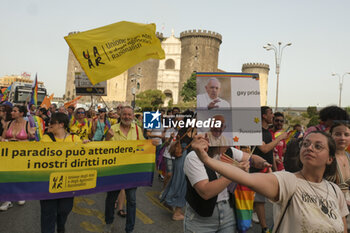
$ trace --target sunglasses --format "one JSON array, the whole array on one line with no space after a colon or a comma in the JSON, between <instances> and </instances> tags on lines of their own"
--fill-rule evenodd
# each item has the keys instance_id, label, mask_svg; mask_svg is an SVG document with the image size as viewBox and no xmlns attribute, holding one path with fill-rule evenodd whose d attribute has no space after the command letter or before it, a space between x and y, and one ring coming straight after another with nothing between
<instances>
[{"instance_id":1,"label":"sunglasses","mask_svg":"<svg viewBox=\"0 0 350 233\"><path fill-rule=\"evenodd\" d=\"M85 114L85 112L77 112L77 114Z\"/></svg>"},{"instance_id":2,"label":"sunglasses","mask_svg":"<svg viewBox=\"0 0 350 233\"><path fill-rule=\"evenodd\" d=\"M273 121L283 123L284 121L285 120L276 119Z\"/></svg>"}]
</instances>

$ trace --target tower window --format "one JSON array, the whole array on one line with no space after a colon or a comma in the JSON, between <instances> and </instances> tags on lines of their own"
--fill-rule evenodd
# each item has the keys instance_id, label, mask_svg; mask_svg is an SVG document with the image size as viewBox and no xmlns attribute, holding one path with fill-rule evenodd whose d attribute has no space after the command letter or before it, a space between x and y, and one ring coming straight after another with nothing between
<instances>
[{"instance_id":1,"label":"tower window","mask_svg":"<svg viewBox=\"0 0 350 233\"><path fill-rule=\"evenodd\" d=\"M167 61L166 59L165 65L165 69L175 69L175 63L173 59L168 59Z\"/></svg>"}]
</instances>

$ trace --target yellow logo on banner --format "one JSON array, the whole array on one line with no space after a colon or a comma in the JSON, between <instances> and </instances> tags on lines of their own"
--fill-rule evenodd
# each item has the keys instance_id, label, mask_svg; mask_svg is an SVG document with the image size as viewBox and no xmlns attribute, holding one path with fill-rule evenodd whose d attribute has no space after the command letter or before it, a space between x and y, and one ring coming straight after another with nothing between
<instances>
[{"instance_id":1,"label":"yellow logo on banner","mask_svg":"<svg viewBox=\"0 0 350 233\"><path fill-rule=\"evenodd\" d=\"M93 85L100 82L113 78L135 65L150 58L157 59L164 59L165 55L164 51L161 47L160 41L156 36L156 24L143 24L124 21L80 33L75 33L65 37L66 41Z\"/></svg>"},{"instance_id":2,"label":"yellow logo on banner","mask_svg":"<svg viewBox=\"0 0 350 233\"><path fill-rule=\"evenodd\" d=\"M95 170L83 170L85 171L67 172L55 172L50 174L49 188L49 192L51 193L55 193L73 191L88 189L91 189L96 187L97 175L97 171Z\"/></svg>"}]
</instances>

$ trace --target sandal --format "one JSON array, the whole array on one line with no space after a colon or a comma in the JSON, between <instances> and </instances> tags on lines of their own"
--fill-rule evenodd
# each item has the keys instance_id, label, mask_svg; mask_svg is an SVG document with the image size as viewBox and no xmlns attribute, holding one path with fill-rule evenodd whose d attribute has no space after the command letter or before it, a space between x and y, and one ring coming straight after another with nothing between
<instances>
[{"instance_id":1,"label":"sandal","mask_svg":"<svg viewBox=\"0 0 350 233\"><path fill-rule=\"evenodd\" d=\"M119 210L117 213L118 216L125 218L127 214L125 211L126 210Z\"/></svg>"}]
</instances>

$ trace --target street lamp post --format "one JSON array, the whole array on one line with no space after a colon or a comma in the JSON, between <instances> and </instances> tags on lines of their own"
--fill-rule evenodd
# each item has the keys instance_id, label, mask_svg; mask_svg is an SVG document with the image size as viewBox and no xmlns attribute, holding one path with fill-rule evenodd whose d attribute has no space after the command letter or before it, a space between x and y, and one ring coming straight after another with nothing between
<instances>
[{"instance_id":1,"label":"street lamp post","mask_svg":"<svg viewBox=\"0 0 350 233\"><path fill-rule=\"evenodd\" d=\"M278 99L279 77L281 62L282 58L282 54L285 47L290 46L293 44L291 43L285 44L281 49L282 42L278 42L278 48L274 45L270 43L267 43L263 48L267 50L267 51L272 50L274 51L275 55L276 75L277 77L276 92L276 102L275 111L277 111L278 105Z\"/></svg>"},{"instance_id":2,"label":"street lamp post","mask_svg":"<svg viewBox=\"0 0 350 233\"><path fill-rule=\"evenodd\" d=\"M338 73L332 73L332 76L337 76L339 79L339 107L341 107L341 101L342 89L344 78L345 75L350 74L350 72L348 72L344 73L341 77Z\"/></svg>"},{"instance_id":3,"label":"street lamp post","mask_svg":"<svg viewBox=\"0 0 350 233\"><path fill-rule=\"evenodd\" d=\"M138 80L138 79L143 77L143 75L141 73L141 68L138 68L138 69L137 73L130 74L130 75L132 78L130 80L132 84L133 82L133 86L131 90L133 97L132 105L133 109L135 109L136 103L136 94L137 90L141 89L140 88L140 84Z\"/></svg>"}]
</instances>

